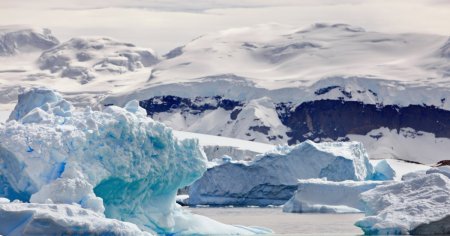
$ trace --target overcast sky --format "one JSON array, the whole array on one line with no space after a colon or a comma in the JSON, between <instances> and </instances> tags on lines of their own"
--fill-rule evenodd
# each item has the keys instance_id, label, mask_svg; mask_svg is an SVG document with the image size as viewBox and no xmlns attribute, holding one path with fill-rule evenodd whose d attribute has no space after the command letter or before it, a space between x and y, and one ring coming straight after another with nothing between
<instances>
[{"instance_id":1,"label":"overcast sky","mask_svg":"<svg viewBox=\"0 0 450 236\"><path fill-rule=\"evenodd\" d=\"M345 23L360 26L370 31L379 31L391 33L417 32L450 35L450 0L266 0L130 0L23 0L0 0L0 25L12 25L16 24L50 28L56 36L63 41L75 36L102 35L111 37L141 46L155 49L160 55L175 47L186 43L197 36L223 29L269 23L276 23L292 25L298 27L306 27L316 22L337 23Z\"/></svg>"}]
</instances>

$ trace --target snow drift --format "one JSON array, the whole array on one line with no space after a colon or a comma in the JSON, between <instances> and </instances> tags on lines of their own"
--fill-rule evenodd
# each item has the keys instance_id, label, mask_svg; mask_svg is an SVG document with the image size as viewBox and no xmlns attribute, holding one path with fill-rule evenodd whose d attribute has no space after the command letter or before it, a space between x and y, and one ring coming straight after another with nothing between
<instances>
[{"instance_id":1,"label":"snow drift","mask_svg":"<svg viewBox=\"0 0 450 236\"><path fill-rule=\"evenodd\" d=\"M259 156L257 160L249 163L240 163L230 162L211 168L189 188L189 205L270 205L280 205L290 199L297 188L297 179L320 178L326 178L333 181L354 180L366 180L372 178L373 168L361 143L355 142L343 142L315 143L307 141L295 146L280 146L275 151Z\"/></svg>"},{"instance_id":2,"label":"snow drift","mask_svg":"<svg viewBox=\"0 0 450 236\"><path fill-rule=\"evenodd\" d=\"M293 197L283 205L283 212L304 213L310 212L319 213L347 213L364 211L364 205L360 200L360 194L374 188L379 185L386 183L382 181L352 181L350 180L339 182L328 181L323 179L308 179L304 180L299 180L298 188Z\"/></svg>"},{"instance_id":3,"label":"snow drift","mask_svg":"<svg viewBox=\"0 0 450 236\"><path fill-rule=\"evenodd\" d=\"M444 175L436 173L431 173L407 180L407 181L380 186L361 194L364 202L366 211L366 217L354 224L363 230L365 234L373 235L412 234L426 235L441 234L450 234L450 179Z\"/></svg>"},{"instance_id":4,"label":"snow drift","mask_svg":"<svg viewBox=\"0 0 450 236\"><path fill-rule=\"evenodd\" d=\"M0 184L5 186L2 196L12 199L17 198L35 203L75 204L107 217L134 223L141 229L150 232L165 234L185 233L214 234L221 233L244 234L267 232L261 229L254 229L224 225L204 217L184 212L175 202L177 189L188 185L201 176L206 169L206 159L196 140L191 139L177 140L166 126L147 117L145 111L139 107L137 101L131 101L123 108L111 106L102 111L92 111L89 107L82 111L76 110L58 94L46 89L33 89L21 96L10 121L0 128L0 177ZM0 224L0 234L10 230L8 225ZM6 218L17 214L12 211L5 211Z\"/></svg>"}]
</instances>

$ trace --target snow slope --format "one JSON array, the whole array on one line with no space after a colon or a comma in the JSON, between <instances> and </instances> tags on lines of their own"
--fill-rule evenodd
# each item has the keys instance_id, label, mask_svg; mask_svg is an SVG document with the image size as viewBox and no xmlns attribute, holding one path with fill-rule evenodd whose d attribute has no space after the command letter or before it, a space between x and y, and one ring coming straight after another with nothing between
<instances>
[{"instance_id":1,"label":"snow slope","mask_svg":"<svg viewBox=\"0 0 450 236\"><path fill-rule=\"evenodd\" d=\"M0 127L0 183L2 187L0 196L12 199L20 199L37 203L75 204L111 218L134 223L141 229L151 233L166 234L242 234L268 233L266 229L240 227L225 225L207 218L186 212L175 203L176 194L178 189L188 185L201 176L206 169L206 159L196 140L190 139L179 140L174 137L170 128L147 117L145 111L138 106L138 101L131 101L123 108L111 106L102 111L92 111L90 107L83 109L76 109L59 94L47 89L33 89L19 96L19 102L11 116L11 120ZM20 221L24 218L16 218L9 224L20 226Z\"/></svg>"},{"instance_id":2,"label":"snow slope","mask_svg":"<svg viewBox=\"0 0 450 236\"><path fill-rule=\"evenodd\" d=\"M371 159L385 159L389 158L396 159L402 159L427 164L433 164L439 161L448 159L448 147L450 147L450 138L437 137L432 133L417 131L410 128L404 128L400 130L392 130L384 127L379 129L373 130L365 135L358 135L350 134L346 136L351 140L363 142L369 154Z\"/></svg>"}]
</instances>

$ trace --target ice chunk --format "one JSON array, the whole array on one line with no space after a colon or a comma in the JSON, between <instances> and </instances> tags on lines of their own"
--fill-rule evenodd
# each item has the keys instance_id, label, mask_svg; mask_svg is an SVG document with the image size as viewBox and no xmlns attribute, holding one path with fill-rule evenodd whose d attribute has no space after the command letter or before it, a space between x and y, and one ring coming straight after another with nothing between
<instances>
[{"instance_id":1,"label":"ice chunk","mask_svg":"<svg viewBox=\"0 0 450 236\"><path fill-rule=\"evenodd\" d=\"M392 180L396 177L396 173L395 171L390 165L387 160L380 160L375 166L375 172L373 178L375 180Z\"/></svg>"},{"instance_id":2,"label":"ice chunk","mask_svg":"<svg viewBox=\"0 0 450 236\"><path fill-rule=\"evenodd\" d=\"M95 195L93 191L93 186L89 183L82 177L76 178L59 178L52 182L48 184L43 186L38 192L34 193L31 197L30 202L37 203L45 203L49 200L56 203L63 203L70 204L75 203L79 204L84 208L90 209L96 212L103 213L105 209L103 205L103 200Z\"/></svg>"},{"instance_id":3,"label":"ice chunk","mask_svg":"<svg viewBox=\"0 0 450 236\"><path fill-rule=\"evenodd\" d=\"M226 163L209 169L203 176L190 187L190 194L189 205L196 205L280 205L290 199L297 188L297 179L320 178L324 177L332 181L355 180L364 180L372 178L373 168L361 143L355 142L334 142L317 144L310 141L307 141L295 146L282 146L272 152L259 156L259 159L249 163Z\"/></svg>"},{"instance_id":4,"label":"ice chunk","mask_svg":"<svg viewBox=\"0 0 450 236\"><path fill-rule=\"evenodd\" d=\"M58 94L49 89L41 88L34 88L29 91L25 93L20 94L18 98L18 104L17 104L9 117L9 120L19 120L35 108L43 106L47 103L54 103L62 100L62 97Z\"/></svg>"},{"instance_id":5,"label":"ice chunk","mask_svg":"<svg viewBox=\"0 0 450 236\"><path fill-rule=\"evenodd\" d=\"M386 183L382 181L351 181L351 180L339 182L328 181L323 179L307 179L305 180L299 180L298 189L290 200L284 204L283 211L288 212L303 213L308 212L331 213L347 213L364 211L364 205L360 200L360 194L377 186Z\"/></svg>"},{"instance_id":6,"label":"ice chunk","mask_svg":"<svg viewBox=\"0 0 450 236\"><path fill-rule=\"evenodd\" d=\"M136 100L128 103L125 108L111 106L102 111L93 111L89 109L77 111L59 95L50 90L33 89L22 95L15 109L14 119L0 127L0 179L11 191L4 191L2 197L14 198L13 194L19 194L21 199L37 203L78 204L83 208L105 213L106 217L132 222L145 231L161 234L225 234L249 234L271 232L263 229L230 226L186 212L175 204L176 190L190 184L202 175L206 168L206 158L197 141L192 139L177 140L168 127L147 117L145 110L137 106ZM33 123L24 122L25 117L39 110L47 114L45 122L38 119L32 119Z\"/></svg>"},{"instance_id":7,"label":"ice chunk","mask_svg":"<svg viewBox=\"0 0 450 236\"><path fill-rule=\"evenodd\" d=\"M0 234L5 235L64 235L68 234L83 235L152 235L141 230L134 224L113 219L106 218L103 214L88 210L76 205L59 204L10 203L5 200L0 199Z\"/></svg>"},{"instance_id":8,"label":"ice chunk","mask_svg":"<svg viewBox=\"0 0 450 236\"><path fill-rule=\"evenodd\" d=\"M366 206L366 217L354 224L363 230L365 234L391 235L392 234L425 234L429 235L436 234L450 234L450 179L441 174L434 173L422 176L402 182L379 186L362 194L362 199Z\"/></svg>"}]
</instances>

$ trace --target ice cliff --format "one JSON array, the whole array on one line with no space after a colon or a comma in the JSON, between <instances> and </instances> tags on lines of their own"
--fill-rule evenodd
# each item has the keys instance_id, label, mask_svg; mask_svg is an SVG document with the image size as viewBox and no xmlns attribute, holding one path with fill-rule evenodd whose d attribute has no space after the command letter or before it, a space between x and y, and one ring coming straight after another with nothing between
<instances>
[{"instance_id":1,"label":"ice cliff","mask_svg":"<svg viewBox=\"0 0 450 236\"><path fill-rule=\"evenodd\" d=\"M173 135L171 129L160 123L146 117L146 112L138 106L138 101L131 101L123 108L111 106L101 111L93 111L89 108L77 110L57 93L46 89L32 89L19 97L19 101L10 118L0 129L0 187L0 197L17 199L39 205L25 205L25 207L46 208L45 204L74 204L100 215L136 224L141 230L159 234L248 234L269 232L262 229L228 226L201 216L197 216L184 211L174 203L177 189L188 185L200 177L206 169L206 159L196 140L192 139L177 140ZM20 225L21 217L12 217L18 214L12 205L2 203L0 207L3 217L10 219L17 219L17 222L0 223L0 234L5 234L11 230L26 231L30 225ZM67 232L77 227L75 223L67 226ZM15 224L19 229L9 228Z\"/></svg>"},{"instance_id":2,"label":"ice cliff","mask_svg":"<svg viewBox=\"0 0 450 236\"><path fill-rule=\"evenodd\" d=\"M247 163L226 162L226 163L209 169L205 174L190 187L189 205L202 205L206 204L213 205L281 205L292 197L297 188L298 179L323 178L333 181L353 180L358 181L371 179L374 172L373 168L368 159L367 154L361 143L357 142L339 142L317 143L307 141L294 146L279 146L276 150L259 156L255 161Z\"/></svg>"}]
</instances>

